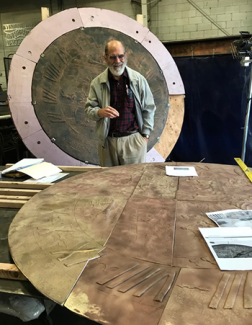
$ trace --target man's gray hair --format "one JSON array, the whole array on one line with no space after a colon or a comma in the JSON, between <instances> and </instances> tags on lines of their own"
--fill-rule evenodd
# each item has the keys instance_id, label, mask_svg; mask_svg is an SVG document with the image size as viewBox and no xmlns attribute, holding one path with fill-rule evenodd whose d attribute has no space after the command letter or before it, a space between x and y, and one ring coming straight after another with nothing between
<instances>
[{"instance_id":1,"label":"man's gray hair","mask_svg":"<svg viewBox=\"0 0 252 325\"><path fill-rule=\"evenodd\" d=\"M105 55L108 55L108 44L113 41L116 41L121 43L124 49L124 54L125 52L125 47L124 43L118 40L115 39L110 41L106 44L105 49Z\"/></svg>"}]
</instances>

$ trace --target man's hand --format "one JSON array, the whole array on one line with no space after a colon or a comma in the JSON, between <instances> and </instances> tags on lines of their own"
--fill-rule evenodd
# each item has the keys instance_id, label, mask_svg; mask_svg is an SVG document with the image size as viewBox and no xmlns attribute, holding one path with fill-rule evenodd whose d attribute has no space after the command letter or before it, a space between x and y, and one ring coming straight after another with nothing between
<instances>
[{"instance_id":1,"label":"man's hand","mask_svg":"<svg viewBox=\"0 0 252 325\"><path fill-rule=\"evenodd\" d=\"M98 110L98 116L101 117L115 118L119 116L119 114L117 110L110 106L105 107L107 108L102 108Z\"/></svg>"}]
</instances>

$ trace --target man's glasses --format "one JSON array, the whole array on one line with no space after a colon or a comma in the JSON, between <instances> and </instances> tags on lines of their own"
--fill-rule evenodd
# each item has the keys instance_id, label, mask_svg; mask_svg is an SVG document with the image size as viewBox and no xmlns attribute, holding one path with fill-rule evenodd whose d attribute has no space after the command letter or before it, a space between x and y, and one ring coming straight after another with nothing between
<instances>
[{"instance_id":1,"label":"man's glasses","mask_svg":"<svg viewBox=\"0 0 252 325\"><path fill-rule=\"evenodd\" d=\"M118 55L111 55L110 54L109 59L114 61L118 58L120 60L124 59L125 55L126 54L122 54Z\"/></svg>"}]
</instances>

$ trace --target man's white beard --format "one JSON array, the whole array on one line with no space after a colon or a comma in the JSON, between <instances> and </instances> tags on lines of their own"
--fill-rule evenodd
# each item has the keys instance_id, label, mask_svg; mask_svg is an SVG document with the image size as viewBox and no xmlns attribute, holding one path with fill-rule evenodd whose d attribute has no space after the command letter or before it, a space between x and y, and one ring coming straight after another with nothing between
<instances>
[{"instance_id":1,"label":"man's white beard","mask_svg":"<svg viewBox=\"0 0 252 325\"><path fill-rule=\"evenodd\" d=\"M109 69L112 74L112 75L117 76L121 76L123 73L126 66L127 62L122 62L124 63L120 63L119 66L109 65L108 66Z\"/></svg>"}]
</instances>

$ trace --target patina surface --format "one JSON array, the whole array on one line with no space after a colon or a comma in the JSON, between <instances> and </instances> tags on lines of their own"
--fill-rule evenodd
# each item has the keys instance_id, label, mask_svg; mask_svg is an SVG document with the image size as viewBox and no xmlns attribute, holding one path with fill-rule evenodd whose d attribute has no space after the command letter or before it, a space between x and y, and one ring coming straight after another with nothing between
<instances>
[{"instance_id":1,"label":"patina surface","mask_svg":"<svg viewBox=\"0 0 252 325\"><path fill-rule=\"evenodd\" d=\"M178 325L197 324L232 324L237 321L250 325L252 314L251 271L233 272L220 271L197 227L215 227L216 225L206 216L206 212L238 208L252 210L251 183L238 166L207 164L188 164L195 166L199 176L181 178L165 176L165 163L154 163L115 167L96 172L90 172L75 176L52 186L35 195L18 213L10 226L9 243L12 256L16 264L36 288L46 296L76 313L102 324L120 325L137 324L173 324ZM183 162L175 165L189 165Z\"/></svg>"},{"instance_id":2,"label":"patina surface","mask_svg":"<svg viewBox=\"0 0 252 325\"><path fill-rule=\"evenodd\" d=\"M155 116L155 128L148 144L150 150L156 142L164 129L167 118L169 95L164 76L154 58L143 46L127 35L107 28L81 28L63 35L54 41L45 51L35 67L32 84L32 100L36 115L42 127L50 139L64 151L78 160L85 161L98 165L97 152L98 141L94 133L95 129L95 122L88 119L84 112L84 108L87 98L91 81L107 67L103 58L104 49L107 42L112 39L120 39L125 45L129 59L128 65L146 77L152 91L157 108Z\"/></svg>"}]
</instances>

